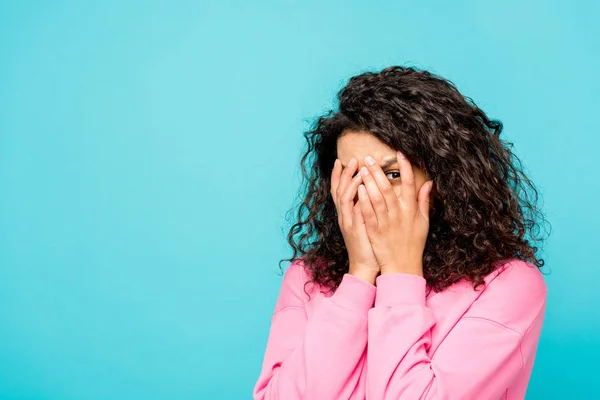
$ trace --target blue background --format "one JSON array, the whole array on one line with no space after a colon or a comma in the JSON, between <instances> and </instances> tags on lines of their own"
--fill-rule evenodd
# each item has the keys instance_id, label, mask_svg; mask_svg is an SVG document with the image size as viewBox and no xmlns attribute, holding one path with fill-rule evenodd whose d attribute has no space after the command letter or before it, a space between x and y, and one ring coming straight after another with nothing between
<instances>
[{"instance_id":1,"label":"blue background","mask_svg":"<svg viewBox=\"0 0 600 400\"><path fill-rule=\"evenodd\" d=\"M597 174L600 49L599 3L590 1L395 1L219 1L158 2L2 1L0 5L0 399L248 399L260 369L272 311L280 283L278 260L288 257L286 212L294 203L300 179L298 163L305 142L301 135L315 116L326 110L348 78L367 69L379 69L392 64L413 64L453 80L464 94L472 97L490 116L505 122L505 133L543 195L542 204L553 230L544 253L549 291L546 319L527 399L592 398L600 354L600 332L597 247L600 218L594 207L600 192Z\"/></svg>"}]
</instances>

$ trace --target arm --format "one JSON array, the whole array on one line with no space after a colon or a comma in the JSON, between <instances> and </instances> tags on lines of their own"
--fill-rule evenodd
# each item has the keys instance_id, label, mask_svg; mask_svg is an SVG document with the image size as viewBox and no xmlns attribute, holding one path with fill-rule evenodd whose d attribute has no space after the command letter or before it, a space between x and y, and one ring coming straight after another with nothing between
<instances>
[{"instance_id":1,"label":"arm","mask_svg":"<svg viewBox=\"0 0 600 400\"><path fill-rule=\"evenodd\" d=\"M539 271L530 271L514 277L521 278L521 282L510 278L510 274L495 280L483 292L445 338L432 358L428 353L431 342L431 330L436 324L435 314L425 304L425 280L420 276L408 274L386 274L379 277L377 283L377 297L375 306L369 313L367 399L419 399L424 400L459 399L498 400L523 368L526 361L534 356L544 313L546 289Z\"/></svg>"},{"instance_id":2,"label":"arm","mask_svg":"<svg viewBox=\"0 0 600 400\"><path fill-rule=\"evenodd\" d=\"M293 263L286 273L274 313L261 373L255 386L253 395L255 400L280 399L291 400L304 399L319 400L342 399L352 399L366 359L367 327L367 312L373 306L376 287L349 274L344 275L342 282L334 294L329 298L322 298L311 318L307 318L304 306L307 298L303 291L305 280L302 264Z\"/></svg>"}]
</instances>

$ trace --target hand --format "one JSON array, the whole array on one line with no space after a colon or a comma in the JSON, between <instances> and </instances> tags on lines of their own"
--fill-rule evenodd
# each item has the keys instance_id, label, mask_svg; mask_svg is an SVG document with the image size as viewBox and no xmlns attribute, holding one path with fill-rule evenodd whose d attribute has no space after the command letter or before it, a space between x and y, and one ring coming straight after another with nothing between
<instances>
[{"instance_id":1,"label":"hand","mask_svg":"<svg viewBox=\"0 0 600 400\"><path fill-rule=\"evenodd\" d=\"M367 175L363 175L364 186L360 184L359 191L359 202L365 223L367 233L382 273L409 273L423 276L422 258L429 228L429 217L430 195L433 181L429 180L423 184L417 194L416 185L411 163L398 151L397 156L401 177L401 196L397 197L388 179L378 165L369 163L370 156L366 158L366 165Z\"/></svg>"},{"instance_id":2,"label":"hand","mask_svg":"<svg viewBox=\"0 0 600 400\"><path fill-rule=\"evenodd\" d=\"M380 271L379 266L367 234L359 203L354 204L354 199L357 193L357 189L363 178L358 173L353 179L352 177L358 166L357 160L352 158L346 168L342 172L341 163L337 158L331 176L331 194L338 213L338 221L348 253L349 263L349 273L373 284Z\"/></svg>"}]
</instances>

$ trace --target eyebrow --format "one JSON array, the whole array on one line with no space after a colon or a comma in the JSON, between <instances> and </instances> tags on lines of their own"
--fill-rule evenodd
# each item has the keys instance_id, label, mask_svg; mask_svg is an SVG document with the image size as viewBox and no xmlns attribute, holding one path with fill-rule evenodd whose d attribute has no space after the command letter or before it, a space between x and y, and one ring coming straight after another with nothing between
<instances>
[{"instance_id":1,"label":"eyebrow","mask_svg":"<svg viewBox=\"0 0 600 400\"><path fill-rule=\"evenodd\" d=\"M381 169L385 169L397 163L397 160L394 156L393 158L389 158L383 161L383 162L380 166ZM342 164L342 169L346 168L346 166Z\"/></svg>"}]
</instances>

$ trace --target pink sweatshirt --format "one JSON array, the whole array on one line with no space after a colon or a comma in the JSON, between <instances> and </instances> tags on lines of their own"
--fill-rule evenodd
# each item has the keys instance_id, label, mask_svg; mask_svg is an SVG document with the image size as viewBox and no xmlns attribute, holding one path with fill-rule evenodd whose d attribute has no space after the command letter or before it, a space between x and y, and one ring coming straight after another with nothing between
<instances>
[{"instance_id":1,"label":"pink sweatshirt","mask_svg":"<svg viewBox=\"0 0 600 400\"><path fill-rule=\"evenodd\" d=\"M426 282L421 276L406 274L385 274L378 277L375 286L346 273L334 295L324 295L317 289L310 290L310 300L303 289L308 276L300 259L291 264L285 274L275 309L262 368L253 392L254 400L315 400L366 399L375 400L398 399L444 399L511 400L524 398L535 356L544 316L547 287L539 270L528 263L514 258L503 263L506 268L501 268L485 277L485 285L475 291L469 282L460 282L441 292L426 294Z\"/></svg>"}]
</instances>

